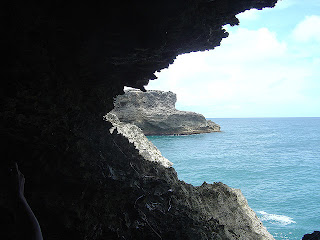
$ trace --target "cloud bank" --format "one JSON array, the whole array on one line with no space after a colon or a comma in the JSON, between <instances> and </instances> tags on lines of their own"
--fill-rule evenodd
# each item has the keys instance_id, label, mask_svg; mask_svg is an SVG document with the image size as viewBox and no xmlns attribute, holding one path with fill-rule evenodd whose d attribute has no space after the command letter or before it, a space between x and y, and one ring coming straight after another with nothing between
<instances>
[{"instance_id":1,"label":"cloud bank","mask_svg":"<svg viewBox=\"0 0 320 240\"><path fill-rule=\"evenodd\" d=\"M199 111L207 117L284 117L307 116L320 116L320 64L320 52L318 48L320 40L320 16L308 16L289 31L286 39L279 39L276 31L263 27L253 30L243 27L225 27L230 34L229 37L223 40L220 46L213 50L180 55L169 68L156 73L158 80L152 81L146 89L156 89L176 92L178 97L177 107L182 110ZM242 13L245 18L258 19L256 11Z\"/></svg>"}]
</instances>

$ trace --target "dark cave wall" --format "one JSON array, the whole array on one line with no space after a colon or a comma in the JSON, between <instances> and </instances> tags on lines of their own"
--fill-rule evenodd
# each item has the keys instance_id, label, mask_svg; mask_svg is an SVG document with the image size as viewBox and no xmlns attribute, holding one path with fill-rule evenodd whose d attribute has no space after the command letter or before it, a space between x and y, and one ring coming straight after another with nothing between
<instances>
[{"instance_id":1,"label":"dark cave wall","mask_svg":"<svg viewBox=\"0 0 320 240\"><path fill-rule=\"evenodd\" d=\"M109 124L102 120L102 116L113 108L113 97L123 93L123 86L129 86L143 89L150 79L155 79L154 72L167 67L178 54L215 48L227 34L221 27L226 24L237 24L236 14L246 9L273 6L277 0L243 0L239 1L223 0L207 1L203 0L185 1L181 0L151 1L80 2L50 1L35 3L23 1L7 2L1 14L9 23L3 46L9 53L6 65L2 66L3 83L1 89L1 182L3 189L7 188L6 170L13 161L17 162L26 179L25 194L41 225L45 239L117 239L123 236L127 239L153 239L160 234L165 239L202 239L214 232L223 239L228 239L228 231L215 220L207 225L202 222L195 208L188 208L181 194L171 198L170 191L174 186L184 192L195 192L191 186L183 184L177 180L175 171L146 162L124 138L108 133ZM13 228L12 219L4 206L2 220L3 234L10 234L8 230ZM140 201L147 203L148 198L162 204L146 214ZM177 206L172 214L160 214L171 204ZM0 202L3 207L8 201L3 190Z\"/></svg>"}]
</instances>

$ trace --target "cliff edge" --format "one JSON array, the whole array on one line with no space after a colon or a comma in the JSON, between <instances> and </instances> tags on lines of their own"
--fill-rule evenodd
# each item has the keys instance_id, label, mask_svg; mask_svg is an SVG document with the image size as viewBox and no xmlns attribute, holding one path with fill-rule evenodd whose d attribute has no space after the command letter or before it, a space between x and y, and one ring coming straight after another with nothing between
<instances>
[{"instance_id":1,"label":"cliff edge","mask_svg":"<svg viewBox=\"0 0 320 240\"><path fill-rule=\"evenodd\" d=\"M249 206L247 201L240 190L231 188L220 182L209 184L205 182L200 186L196 187L179 180L176 171L171 167L172 163L161 155L160 151L149 141L137 126L119 121L116 115L109 113L103 119L111 124L107 138L111 138L120 153L130 159L125 173L114 170L109 173L114 180L122 179L131 187L137 187L134 197L123 193L117 193L117 198L122 198L126 205L132 208L117 210L124 215L125 226L115 222L110 221L113 228L119 229L124 239L189 239L251 240L275 240L263 225L255 213ZM131 146L124 147L122 143L126 139Z\"/></svg>"},{"instance_id":2,"label":"cliff edge","mask_svg":"<svg viewBox=\"0 0 320 240\"><path fill-rule=\"evenodd\" d=\"M134 144L135 148L138 150L140 155L145 159L152 162L157 162L166 167L171 167L173 164L169 160L162 156L161 152L158 149L153 143L149 141L140 128L133 124L126 123L120 122L116 115L111 113L109 113L103 118L107 121L111 123L113 127L109 130L111 134L116 130L118 134L120 134L127 138L129 142Z\"/></svg>"},{"instance_id":3,"label":"cliff edge","mask_svg":"<svg viewBox=\"0 0 320 240\"><path fill-rule=\"evenodd\" d=\"M126 90L124 95L117 96L114 102L114 109L111 111L118 117L121 122L130 123L139 127L145 135L186 135L203 133L218 132L220 131L220 126L210 120L206 120L204 116L198 113L186 111L180 111L175 108L175 104L177 100L177 97L175 93L156 90L151 90L144 92L137 90Z\"/></svg>"}]
</instances>

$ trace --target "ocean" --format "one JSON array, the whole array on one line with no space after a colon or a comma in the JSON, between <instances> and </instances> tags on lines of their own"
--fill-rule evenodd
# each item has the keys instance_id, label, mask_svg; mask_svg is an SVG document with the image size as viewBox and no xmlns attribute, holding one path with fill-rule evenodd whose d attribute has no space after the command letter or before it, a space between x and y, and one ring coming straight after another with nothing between
<instances>
[{"instance_id":1,"label":"ocean","mask_svg":"<svg viewBox=\"0 0 320 240\"><path fill-rule=\"evenodd\" d=\"M173 162L180 180L199 186L205 181L209 183L222 182L233 188L239 188L247 199L250 207L255 211L267 229L277 240L284 239L296 240L302 239L303 235L320 229L320 118L217 118L212 120L221 126L222 132L184 136L147 136L167 159Z\"/></svg>"}]
</instances>

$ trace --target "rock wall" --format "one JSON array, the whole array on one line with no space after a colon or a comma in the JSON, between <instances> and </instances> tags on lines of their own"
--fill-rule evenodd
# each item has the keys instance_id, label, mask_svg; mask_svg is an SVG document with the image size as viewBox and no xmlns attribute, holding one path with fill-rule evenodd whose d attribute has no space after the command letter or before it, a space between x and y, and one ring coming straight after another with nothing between
<instances>
[{"instance_id":1,"label":"rock wall","mask_svg":"<svg viewBox=\"0 0 320 240\"><path fill-rule=\"evenodd\" d=\"M239 24L235 15L247 9L274 6L277 0L241 0L237 1L221 0L210 1L206 0L120 1L47 1L37 2L17 0L4 2L0 11L7 23L4 29L1 48L5 61L1 66L1 87L0 134L1 138L0 197L1 239L14 239L15 227L7 194L10 188L9 168L15 161L26 178L25 196L39 221L45 240L84 239L97 240L112 239L264 239L263 235L256 232L252 224L252 216L248 216L236 200L237 196L224 184L217 184L194 187L178 180L176 173L173 168L167 168L156 162L146 161L132 143L123 136L109 130L113 125L103 120L103 116L113 109L113 97L123 93L123 86L130 86L143 90L149 79L155 79L154 72L167 67L178 54L209 49L219 45L222 39L228 35L221 27L226 24Z\"/></svg>"},{"instance_id":2,"label":"rock wall","mask_svg":"<svg viewBox=\"0 0 320 240\"><path fill-rule=\"evenodd\" d=\"M167 92L156 90L152 90L144 92L137 90L127 90L124 95L120 95L115 99L113 113L117 115L120 121L137 125L144 133L146 135L185 135L202 133L219 132L220 130L220 126L211 121L207 121L203 115L194 112L180 111L175 108L175 104L177 100L176 94L172 92Z\"/></svg>"}]
</instances>

